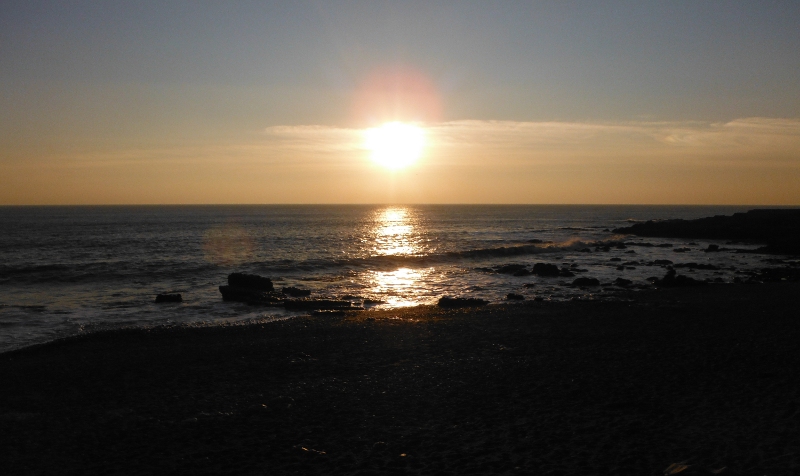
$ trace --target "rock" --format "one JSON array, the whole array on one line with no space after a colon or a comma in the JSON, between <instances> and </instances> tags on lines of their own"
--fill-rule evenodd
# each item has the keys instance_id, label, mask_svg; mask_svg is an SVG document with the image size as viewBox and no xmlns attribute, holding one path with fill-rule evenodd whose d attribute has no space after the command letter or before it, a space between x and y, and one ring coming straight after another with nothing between
<instances>
[{"instance_id":1,"label":"rock","mask_svg":"<svg viewBox=\"0 0 800 476\"><path fill-rule=\"evenodd\" d=\"M655 265L671 265L674 263L670 260L660 259L658 260L654 260L652 263Z\"/></svg>"},{"instance_id":2,"label":"rock","mask_svg":"<svg viewBox=\"0 0 800 476\"><path fill-rule=\"evenodd\" d=\"M174 294L158 294L155 299L156 303L182 302L182 295L178 293Z\"/></svg>"},{"instance_id":3,"label":"rock","mask_svg":"<svg viewBox=\"0 0 800 476\"><path fill-rule=\"evenodd\" d=\"M560 270L558 277L572 277L576 275L569 269L569 268L563 267Z\"/></svg>"},{"instance_id":4,"label":"rock","mask_svg":"<svg viewBox=\"0 0 800 476\"><path fill-rule=\"evenodd\" d=\"M218 287L221 293L224 301L229 301L244 302L252 304L281 305L285 297L282 293L269 292L265 292L249 289L223 285Z\"/></svg>"},{"instance_id":5,"label":"rock","mask_svg":"<svg viewBox=\"0 0 800 476\"><path fill-rule=\"evenodd\" d=\"M530 239L529 241L528 239L528 243L539 244L543 243L543 240L539 239Z\"/></svg>"},{"instance_id":6,"label":"rock","mask_svg":"<svg viewBox=\"0 0 800 476\"><path fill-rule=\"evenodd\" d=\"M613 257L615 258L612 258L608 261L615 262L622 261L622 259L618 257Z\"/></svg>"},{"instance_id":7,"label":"rock","mask_svg":"<svg viewBox=\"0 0 800 476\"><path fill-rule=\"evenodd\" d=\"M449 308L474 307L483 306L489 303L487 301L482 299L474 298L455 298L446 296L441 298L438 302L438 307Z\"/></svg>"},{"instance_id":8,"label":"rock","mask_svg":"<svg viewBox=\"0 0 800 476\"><path fill-rule=\"evenodd\" d=\"M289 296L294 297L306 297L311 295L311 291L306 289L300 289L296 287L282 287L282 293Z\"/></svg>"},{"instance_id":9,"label":"rock","mask_svg":"<svg viewBox=\"0 0 800 476\"><path fill-rule=\"evenodd\" d=\"M219 287L224 301L233 301L273 305L280 304L284 298L283 294L275 293L273 284L270 278L250 274L240 273L233 273L228 276L228 285Z\"/></svg>"},{"instance_id":10,"label":"rock","mask_svg":"<svg viewBox=\"0 0 800 476\"><path fill-rule=\"evenodd\" d=\"M256 275L241 273L233 273L228 276L228 285L235 288L269 292L274 291L274 287L270 278L268 278Z\"/></svg>"},{"instance_id":11,"label":"rock","mask_svg":"<svg viewBox=\"0 0 800 476\"><path fill-rule=\"evenodd\" d=\"M559 276L560 270L557 266L553 264L541 263L536 263L533 267L532 274L540 276L549 276L554 277Z\"/></svg>"},{"instance_id":12,"label":"rock","mask_svg":"<svg viewBox=\"0 0 800 476\"><path fill-rule=\"evenodd\" d=\"M584 277L580 277L575 279L572 283L573 286L599 286L600 284L599 280L595 278Z\"/></svg>"},{"instance_id":13,"label":"rock","mask_svg":"<svg viewBox=\"0 0 800 476\"><path fill-rule=\"evenodd\" d=\"M622 287L627 287L631 285L632 281L628 279L622 278L616 278L615 282L614 280L614 285Z\"/></svg>"},{"instance_id":14,"label":"rock","mask_svg":"<svg viewBox=\"0 0 800 476\"><path fill-rule=\"evenodd\" d=\"M693 220L674 220L652 221L635 224L629 227L615 229L614 233L626 233L641 236L652 236L678 238L733 240L730 244L740 241L746 241L766 243L763 252L788 254L800 251L800 209L756 209L743 213L736 213L731 216L721 215Z\"/></svg>"},{"instance_id":15,"label":"rock","mask_svg":"<svg viewBox=\"0 0 800 476\"><path fill-rule=\"evenodd\" d=\"M523 300L525 299L523 295L513 293L509 293L506 297L507 300Z\"/></svg>"},{"instance_id":16,"label":"rock","mask_svg":"<svg viewBox=\"0 0 800 476\"><path fill-rule=\"evenodd\" d=\"M707 285L708 283L689 277L682 275L676 275L676 271L670 268L664 278L654 280L654 285L665 287L689 287L703 285Z\"/></svg>"},{"instance_id":17,"label":"rock","mask_svg":"<svg viewBox=\"0 0 800 476\"><path fill-rule=\"evenodd\" d=\"M519 264L508 264L496 268L495 271L501 274L509 274L519 276L529 275L530 273L525 265Z\"/></svg>"},{"instance_id":18,"label":"rock","mask_svg":"<svg viewBox=\"0 0 800 476\"><path fill-rule=\"evenodd\" d=\"M720 249L718 245L713 244L709 244L707 248L703 251L708 252L716 252L720 251Z\"/></svg>"}]
</instances>

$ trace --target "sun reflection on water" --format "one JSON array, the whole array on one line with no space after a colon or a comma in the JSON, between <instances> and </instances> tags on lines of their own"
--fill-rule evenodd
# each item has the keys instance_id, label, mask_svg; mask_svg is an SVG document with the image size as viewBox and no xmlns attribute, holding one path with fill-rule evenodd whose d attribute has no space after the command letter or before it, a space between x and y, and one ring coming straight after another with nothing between
<instances>
[{"instance_id":1,"label":"sun reflection on water","mask_svg":"<svg viewBox=\"0 0 800 476\"><path fill-rule=\"evenodd\" d=\"M421 284L430 273L434 272L433 268L420 270L407 268L400 268L396 270L387 272L373 271L369 277L370 289L371 292L382 297L386 307L403 307L414 306L420 304L421 295L428 294Z\"/></svg>"},{"instance_id":2,"label":"sun reflection on water","mask_svg":"<svg viewBox=\"0 0 800 476\"><path fill-rule=\"evenodd\" d=\"M372 248L371 255L376 256L418 256L424 254L424 230L414 209L406 207L388 207L376 211L371 231ZM426 284L435 273L434 268L424 268L418 269L402 266L392 271L375 270L369 271L366 277L370 293L385 303L380 307L404 307L417 305L426 300L429 290Z\"/></svg>"},{"instance_id":3,"label":"sun reflection on water","mask_svg":"<svg viewBox=\"0 0 800 476\"><path fill-rule=\"evenodd\" d=\"M373 228L374 240L373 252L378 255L389 256L418 254L420 250L415 231L412 214L409 209L401 207L390 207L376 213L375 224Z\"/></svg>"}]
</instances>

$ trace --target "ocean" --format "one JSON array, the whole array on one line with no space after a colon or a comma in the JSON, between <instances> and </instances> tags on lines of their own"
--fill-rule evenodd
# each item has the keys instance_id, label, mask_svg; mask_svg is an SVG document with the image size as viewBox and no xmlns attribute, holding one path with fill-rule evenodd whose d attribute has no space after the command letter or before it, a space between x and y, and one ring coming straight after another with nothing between
<instances>
[{"instance_id":1,"label":"ocean","mask_svg":"<svg viewBox=\"0 0 800 476\"><path fill-rule=\"evenodd\" d=\"M664 265L654 265L654 260L710 264L712 269L685 268L682 272L698 279L731 282L737 274L764 266L765 255L745 253L704 253L705 246L724 242L615 236L610 230L636 221L728 215L754 208L745 206L511 206L435 205L392 206L376 205L256 205L248 206L94 206L0 207L0 352L89 331L132 326L230 324L298 316L281 308L223 302L218 289L230 272L239 271L270 277L278 289L288 285L312 290L312 297L333 297L376 308L396 308L434 303L442 296L476 297L499 303L509 292L546 300L613 299L620 287L611 285L617 277L631 280L633 288L647 286L647 277L665 275ZM503 265L516 264L530 269L535 263L549 263L571 270L575 276L598 278L605 286L589 288L571 287L572 277L517 276L499 271ZM156 294L182 293L183 303L155 304ZM623 240L631 246L603 246Z\"/></svg>"}]
</instances>

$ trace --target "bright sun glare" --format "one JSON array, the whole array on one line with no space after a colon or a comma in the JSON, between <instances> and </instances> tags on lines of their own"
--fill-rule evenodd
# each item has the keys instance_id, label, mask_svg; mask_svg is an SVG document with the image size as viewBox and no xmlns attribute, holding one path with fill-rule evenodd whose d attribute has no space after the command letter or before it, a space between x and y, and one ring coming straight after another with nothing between
<instances>
[{"instance_id":1,"label":"bright sun glare","mask_svg":"<svg viewBox=\"0 0 800 476\"><path fill-rule=\"evenodd\" d=\"M372 152L372 157L374 161L388 168L395 170L406 167L414 162L420 157L425 141L425 135L422 128L414 125L398 122L390 122L375 128L367 129L365 133L365 147Z\"/></svg>"}]
</instances>

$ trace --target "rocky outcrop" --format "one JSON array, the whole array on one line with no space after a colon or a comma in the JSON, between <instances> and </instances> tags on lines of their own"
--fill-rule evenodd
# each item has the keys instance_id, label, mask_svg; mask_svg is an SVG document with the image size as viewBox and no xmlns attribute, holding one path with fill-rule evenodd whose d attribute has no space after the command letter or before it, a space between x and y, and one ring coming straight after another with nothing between
<instances>
[{"instance_id":1,"label":"rocky outcrop","mask_svg":"<svg viewBox=\"0 0 800 476\"><path fill-rule=\"evenodd\" d=\"M708 283L683 275L677 275L675 269L669 269L666 275L662 279L654 278L647 278L652 281L654 285L664 287L689 287L707 285Z\"/></svg>"},{"instance_id":2,"label":"rocky outcrop","mask_svg":"<svg viewBox=\"0 0 800 476\"><path fill-rule=\"evenodd\" d=\"M537 263L533 265L532 274L540 276L551 277L556 277L560 275L561 271L557 265L544 263Z\"/></svg>"},{"instance_id":3,"label":"rocky outcrop","mask_svg":"<svg viewBox=\"0 0 800 476\"><path fill-rule=\"evenodd\" d=\"M222 300L275 305L282 303L283 295L279 293L275 293L272 281L268 278L255 275L240 273L233 273L228 276L228 285L218 287L224 299Z\"/></svg>"},{"instance_id":4,"label":"rocky outcrop","mask_svg":"<svg viewBox=\"0 0 800 476\"><path fill-rule=\"evenodd\" d=\"M633 283L632 280L627 279L619 277L618 278L617 277L613 283L613 284L620 287L627 287L631 285Z\"/></svg>"},{"instance_id":5,"label":"rocky outcrop","mask_svg":"<svg viewBox=\"0 0 800 476\"><path fill-rule=\"evenodd\" d=\"M600 281L595 278L584 277L580 277L575 279L572 283L573 286L600 286Z\"/></svg>"},{"instance_id":6,"label":"rocky outcrop","mask_svg":"<svg viewBox=\"0 0 800 476\"><path fill-rule=\"evenodd\" d=\"M282 293L288 296L295 297L307 297L311 295L311 291L306 289L302 289L295 287L282 287Z\"/></svg>"},{"instance_id":7,"label":"rocky outcrop","mask_svg":"<svg viewBox=\"0 0 800 476\"><path fill-rule=\"evenodd\" d=\"M615 229L613 233L621 233L653 237L686 238L741 240L767 244L761 251L765 252L795 254L800 253L800 209L757 209L742 213L737 213L731 216L717 216L692 220L679 219L658 221L649 221ZM719 251L718 248L708 247L708 251Z\"/></svg>"},{"instance_id":8,"label":"rocky outcrop","mask_svg":"<svg viewBox=\"0 0 800 476\"><path fill-rule=\"evenodd\" d=\"M178 293L173 294L158 294L155 299L155 303L169 303L182 302L182 295Z\"/></svg>"},{"instance_id":9,"label":"rocky outcrop","mask_svg":"<svg viewBox=\"0 0 800 476\"><path fill-rule=\"evenodd\" d=\"M521 264L508 264L495 268L495 272L502 274L510 274L516 276L526 276L532 274L528 271L526 266Z\"/></svg>"},{"instance_id":10,"label":"rocky outcrop","mask_svg":"<svg viewBox=\"0 0 800 476\"><path fill-rule=\"evenodd\" d=\"M274 287L271 279L257 275L241 273L233 273L228 276L228 284L229 286L241 289L245 289L268 292L274 291Z\"/></svg>"}]
</instances>

